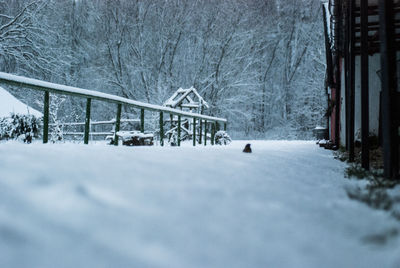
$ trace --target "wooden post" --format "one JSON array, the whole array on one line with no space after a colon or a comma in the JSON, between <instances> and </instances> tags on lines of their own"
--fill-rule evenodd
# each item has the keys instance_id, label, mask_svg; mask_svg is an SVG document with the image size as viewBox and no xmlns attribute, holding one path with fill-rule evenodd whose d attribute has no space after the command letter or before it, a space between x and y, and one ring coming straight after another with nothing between
<instances>
[{"instance_id":1,"label":"wooden post","mask_svg":"<svg viewBox=\"0 0 400 268\"><path fill-rule=\"evenodd\" d=\"M349 76L350 74L349 81L349 101L348 105L349 109L349 123L348 121L349 127L348 139L349 155L349 162L354 162L355 154L355 0L351 0L350 6L349 19L349 50L350 48L349 55L350 60L349 65Z\"/></svg>"},{"instance_id":2,"label":"wooden post","mask_svg":"<svg viewBox=\"0 0 400 268\"><path fill-rule=\"evenodd\" d=\"M204 146L208 145L207 144L207 120L205 120L204 125Z\"/></svg>"},{"instance_id":3,"label":"wooden post","mask_svg":"<svg viewBox=\"0 0 400 268\"><path fill-rule=\"evenodd\" d=\"M141 124L141 132L144 133L144 110L142 107L141 112L140 119L141 121L140 120Z\"/></svg>"},{"instance_id":4,"label":"wooden post","mask_svg":"<svg viewBox=\"0 0 400 268\"><path fill-rule=\"evenodd\" d=\"M216 126L215 122L212 122L211 125L211 145L214 145L214 141L215 131Z\"/></svg>"},{"instance_id":5,"label":"wooden post","mask_svg":"<svg viewBox=\"0 0 400 268\"><path fill-rule=\"evenodd\" d=\"M392 0L379 0L379 17L380 27L379 31L380 43L381 67L382 81L382 136L383 146L384 174L385 178L395 180L399 175L399 170L398 127L395 123L396 110L395 99L395 94L397 90L396 67L396 49L394 21L395 16L394 11L394 4Z\"/></svg>"},{"instance_id":6,"label":"wooden post","mask_svg":"<svg viewBox=\"0 0 400 268\"><path fill-rule=\"evenodd\" d=\"M91 103L91 98L87 98L86 111L85 123L84 140L84 144L88 144L89 140L90 122Z\"/></svg>"},{"instance_id":7,"label":"wooden post","mask_svg":"<svg viewBox=\"0 0 400 268\"><path fill-rule=\"evenodd\" d=\"M178 128L177 139L178 139L177 141L179 147L181 143L181 115L178 115Z\"/></svg>"},{"instance_id":8,"label":"wooden post","mask_svg":"<svg viewBox=\"0 0 400 268\"><path fill-rule=\"evenodd\" d=\"M120 129L121 112L122 110L122 104L119 103L117 107L116 123L115 126L114 143L115 146L118 146L118 137L117 133Z\"/></svg>"},{"instance_id":9,"label":"wooden post","mask_svg":"<svg viewBox=\"0 0 400 268\"><path fill-rule=\"evenodd\" d=\"M363 169L369 170L369 81L368 68L369 70L368 53L368 1L361 1L361 16L360 20L361 34L361 94L361 112L362 122L361 126L362 154L361 161Z\"/></svg>"},{"instance_id":10,"label":"wooden post","mask_svg":"<svg viewBox=\"0 0 400 268\"><path fill-rule=\"evenodd\" d=\"M227 122L224 122L224 131L227 131Z\"/></svg>"},{"instance_id":11,"label":"wooden post","mask_svg":"<svg viewBox=\"0 0 400 268\"><path fill-rule=\"evenodd\" d=\"M48 138L49 120L49 92L47 91L45 91L44 96L44 104L43 129L43 143L47 143L48 142Z\"/></svg>"},{"instance_id":12,"label":"wooden post","mask_svg":"<svg viewBox=\"0 0 400 268\"><path fill-rule=\"evenodd\" d=\"M199 119L199 144L203 143L202 142L202 135L203 123L202 119Z\"/></svg>"},{"instance_id":13,"label":"wooden post","mask_svg":"<svg viewBox=\"0 0 400 268\"><path fill-rule=\"evenodd\" d=\"M219 131L220 129L220 125L218 121L216 121L215 124L216 128L215 126L216 131Z\"/></svg>"},{"instance_id":14,"label":"wooden post","mask_svg":"<svg viewBox=\"0 0 400 268\"><path fill-rule=\"evenodd\" d=\"M193 121L193 146L196 146L196 119L194 116Z\"/></svg>"},{"instance_id":15,"label":"wooden post","mask_svg":"<svg viewBox=\"0 0 400 268\"><path fill-rule=\"evenodd\" d=\"M164 128L163 126L164 122L163 117L163 113L161 110L160 115L159 121L160 127L160 145L163 146L164 146L164 139L163 141L164 135Z\"/></svg>"}]
</instances>

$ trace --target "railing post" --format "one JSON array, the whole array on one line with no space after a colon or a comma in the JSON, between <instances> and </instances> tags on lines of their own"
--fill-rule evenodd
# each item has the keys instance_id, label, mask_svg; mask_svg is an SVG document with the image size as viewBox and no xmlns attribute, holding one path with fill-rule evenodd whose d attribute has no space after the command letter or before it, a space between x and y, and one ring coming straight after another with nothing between
<instances>
[{"instance_id":1,"label":"railing post","mask_svg":"<svg viewBox=\"0 0 400 268\"><path fill-rule=\"evenodd\" d=\"M45 91L44 98L44 108L43 125L43 143L47 143L48 142L48 138L49 120L49 92L47 91Z\"/></svg>"},{"instance_id":2,"label":"railing post","mask_svg":"<svg viewBox=\"0 0 400 268\"><path fill-rule=\"evenodd\" d=\"M163 113L161 110L160 115L159 121L160 127L160 145L163 146L164 146L164 142L163 140L164 136L163 119Z\"/></svg>"},{"instance_id":3,"label":"railing post","mask_svg":"<svg viewBox=\"0 0 400 268\"><path fill-rule=\"evenodd\" d=\"M120 102L117 107L117 111L115 127L114 140L114 145L117 146L118 146L118 137L117 133L120 129L120 123L121 117L122 105Z\"/></svg>"},{"instance_id":4,"label":"railing post","mask_svg":"<svg viewBox=\"0 0 400 268\"><path fill-rule=\"evenodd\" d=\"M193 121L193 146L196 146L196 119L194 116Z\"/></svg>"},{"instance_id":5,"label":"railing post","mask_svg":"<svg viewBox=\"0 0 400 268\"><path fill-rule=\"evenodd\" d=\"M178 126L177 141L179 147L181 143L181 115L178 115Z\"/></svg>"},{"instance_id":6,"label":"railing post","mask_svg":"<svg viewBox=\"0 0 400 268\"><path fill-rule=\"evenodd\" d=\"M203 124L202 119L199 119L199 144L203 143L202 142L202 132Z\"/></svg>"},{"instance_id":7,"label":"railing post","mask_svg":"<svg viewBox=\"0 0 400 268\"><path fill-rule=\"evenodd\" d=\"M214 140L216 125L214 121L211 125L211 145L214 145Z\"/></svg>"},{"instance_id":8,"label":"railing post","mask_svg":"<svg viewBox=\"0 0 400 268\"><path fill-rule=\"evenodd\" d=\"M91 102L91 98L89 98L87 99L86 110L85 126L84 137L84 144L88 144L89 140L90 122L90 118Z\"/></svg>"},{"instance_id":9,"label":"railing post","mask_svg":"<svg viewBox=\"0 0 400 268\"><path fill-rule=\"evenodd\" d=\"M205 120L204 125L204 146L208 145L207 144L207 120Z\"/></svg>"},{"instance_id":10,"label":"railing post","mask_svg":"<svg viewBox=\"0 0 400 268\"><path fill-rule=\"evenodd\" d=\"M140 118L141 122L140 120L141 123L140 125L141 127L141 132L144 133L144 110L142 107L141 112Z\"/></svg>"}]
</instances>

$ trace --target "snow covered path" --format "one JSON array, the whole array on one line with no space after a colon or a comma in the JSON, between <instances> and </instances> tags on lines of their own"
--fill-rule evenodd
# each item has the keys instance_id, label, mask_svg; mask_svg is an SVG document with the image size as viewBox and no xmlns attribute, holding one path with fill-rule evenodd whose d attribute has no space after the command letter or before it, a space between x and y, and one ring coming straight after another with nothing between
<instances>
[{"instance_id":1,"label":"snow covered path","mask_svg":"<svg viewBox=\"0 0 400 268\"><path fill-rule=\"evenodd\" d=\"M366 237L391 230L400 230L400 224L384 212L372 209L347 197L344 187L358 183L343 178L344 164L333 159L331 152L319 148L312 142L262 141L252 142L253 154L245 154L241 152L246 142L235 141L232 145L224 147L205 146L173 148L147 147L139 148L96 145L89 146L73 144L52 145L8 143L0 143L0 267L387 267L400 267L400 238L395 236L382 246L365 242Z\"/></svg>"}]
</instances>

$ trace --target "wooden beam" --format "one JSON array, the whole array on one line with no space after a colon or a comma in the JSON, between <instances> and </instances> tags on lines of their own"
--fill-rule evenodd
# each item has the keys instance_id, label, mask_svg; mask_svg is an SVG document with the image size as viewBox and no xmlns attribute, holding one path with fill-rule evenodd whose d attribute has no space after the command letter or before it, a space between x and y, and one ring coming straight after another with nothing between
<instances>
[{"instance_id":1,"label":"wooden beam","mask_svg":"<svg viewBox=\"0 0 400 268\"><path fill-rule=\"evenodd\" d=\"M368 43L368 1L361 1L361 20L360 18L361 26L361 90L361 135L362 147L361 164L364 169L369 170L369 105L369 74Z\"/></svg>"},{"instance_id":2,"label":"wooden beam","mask_svg":"<svg viewBox=\"0 0 400 268\"><path fill-rule=\"evenodd\" d=\"M355 6L355 0L351 0L350 7L349 30L350 28L349 43L350 48L349 55L350 60L349 71L350 78L349 85L349 132L348 136L349 142L349 162L354 162L355 154L355 141L354 143L355 137L355 53L354 49L355 45L355 32L354 34L355 18L354 12Z\"/></svg>"},{"instance_id":3,"label":"wooden beam","mask_svg":"<svg viewBox=\"0 0 400 268\"><path fill-rule=\"evenodd\" d=\"M118 104L117 107L117 112L115 126L115 132L114 145L117 146L118 146L118 138L119 140L117 133L120 129L121 116L122 108L122 104Z\"/></svg>"},{"instance_id":4,"label":"wooden beam","mask_svg":"<svg viewBox=\"0 0 400 268\"><path fill-rule=\"evenodd\" d=\"M382 135L383 147L384 169L384 176L388 179L396 179L399 175L399 159L398 128L395 124L396 106L394 105L395 93L397 92L396 65L395 31L393 25L394 14L393 9L393 0L379 0L380 40L381 69L382 79Z\"/></svg>"},{"instance_id":5,"label":"wooden beam","mask_svg":"<svg viewBox=\"0 0 400 268\"><path fill-rule=\"evenodd\" d=\"M179 147L181 144L181 117L182 116L178 115L178 129L177 138L178 140L177 141Z\"/></svg>"},{"instance_id":6,"label":"wooden beam","mask_svg":"<svg viewBox=\"0 0 400 268\"><path fill-rule=\"evenodd\" d=\"M86 109L85 123L84 138L84 144L88 144L89 140L90 125L91 103L91 98L87 98Z\"/></svg>"},{"instance_id":7,"label":"wooden beam","mask_svg":"<svg viewBox=\"0 0 400 268\"><path fill-rule=\"evenodd\" d=\"M141 111L140 120L141 132L144 133L144 110L142 107Z\"/></svg>"},{"instance_id":8,"label":"wooden beam","mask_svg":"<svg viewBox=\"0 0 400 268\"><path fill-rule=\"evenodd\" d=\"M192 136L193 140L193 146L196 146L196 118L193 118L193 138Z\"/></svg>"},{"instance_id":9,"label":"wooden beam","mask_svg":"<svg viewBox=\"0 0 400 268\"><path fill-rule=\"evenodd\" d=\"M48 143L49 121L49 104L50 100L49 97L49 93L50 92L46 91L44 93L44 103L43 122L43 143Z\"/></svg>"},{"instance_id":10,"label":"wooden beam","mask_svg":"<svg viewBox=\"0 0 400 268\"><path fill-rule=\"evenodd\" d=\"M204 125L204 146L208 145L207 144L207 120L205 120Z\"/></svg>"},{"instance_id":11,"label":"wooden beam","mask_svg":"<svg viewBox=\"0 0 400 268\"><path fill-rule=\"evenodd\" d=\"M163 146L164 146L164 128L163 124L164 124L163 116L163 112L161 110L159 117L159 125L160 129L159 131L160 145Z\"/></svg>"}]
</instances>

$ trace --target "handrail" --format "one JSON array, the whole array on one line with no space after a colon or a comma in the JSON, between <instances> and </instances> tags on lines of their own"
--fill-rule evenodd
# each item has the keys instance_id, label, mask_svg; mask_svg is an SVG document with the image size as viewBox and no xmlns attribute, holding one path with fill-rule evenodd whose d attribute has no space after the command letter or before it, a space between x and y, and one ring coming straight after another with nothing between
<instances>
[{"instance_id":1,"label":"handrail","mask_svg":"<svg viewBox=\"0 0 400 268\"><path fill-rule=\"evenodd\" d=\"M11 74L0 72L0 82L4 82L11 85L28 87L37 90L46 91L59 94L69 95L100 100L102 101L128 105L138 108L161 112L193 118L202 119L214 122L221 122L225 123L228 121L224 118L221 118L187 112L176 109L161 106L128 99L114 95L92 90L85 89L53 83Z\"/></svg>"}]
</instances>

